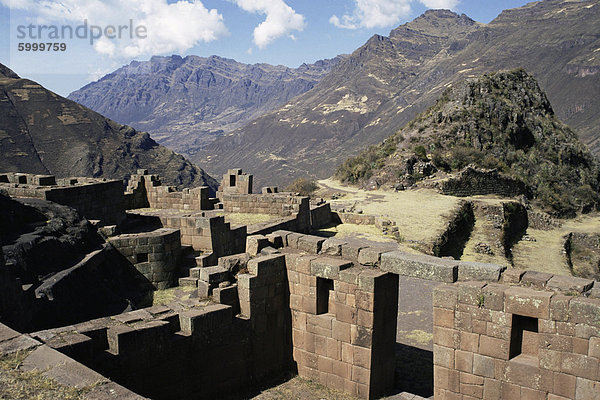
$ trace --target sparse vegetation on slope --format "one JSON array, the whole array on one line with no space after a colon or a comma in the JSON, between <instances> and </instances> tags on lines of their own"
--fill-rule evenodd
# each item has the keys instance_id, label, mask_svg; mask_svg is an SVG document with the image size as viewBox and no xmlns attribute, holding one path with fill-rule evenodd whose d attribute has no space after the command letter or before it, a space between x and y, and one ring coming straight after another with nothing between
<instances>
[{"instance_id":1,"label":"sparse vegetation on slope","mask_svg":"<svg viewBox=\"0 0 600 400\"><path fill-rule=\"evenodd\" d=\"M303 196L308 196L314 193L318 188L318 186L314 180L310 180L305 178L298 178L288 186L285 190L290 192L297 193Z\"/></svg>"},{"instance_id":2,"label":"sparse vegetation on slope","mask_svg":"<svg viewBox=\"0 0 600 400\"><path fill-rule=\"evenodd\" d=\"M571 129L557 119L547 98L534 80L523 69L506 72L499 72L468 80L446 90L436 104L418 116L400 131L377 146L372 146L356 157L349 159L338 168L336 176L343 181L363 184L373 178L380 184L423 179L423 174L414 165L425 164L430 170L457 171L470 164L485 168L493 168L522 181L531 188L536 201L555 215L572 216L578 211L589 211L598 204L599 172L597 162Z\"/></svg>"}]
</instances>

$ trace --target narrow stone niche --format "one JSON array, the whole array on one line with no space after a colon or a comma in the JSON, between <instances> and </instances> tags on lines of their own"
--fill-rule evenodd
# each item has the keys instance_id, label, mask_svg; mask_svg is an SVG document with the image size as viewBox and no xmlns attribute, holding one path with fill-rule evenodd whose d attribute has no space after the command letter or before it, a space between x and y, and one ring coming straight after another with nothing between
<instances>
[{"instance_id":1,"label":"narrow stone niche","mask_svg":"<svg viewBox=\"0 0 600 400\"><path fill-rule=\"evenodd\" d=\"M334 288L334 284L332 279L317 277L317 314L327 314L329 311L329 294Z\"/></svg>"},{"instance_id":2,"label":"narrow stone niche","mask_svg":"<svg viewBox=\"0 0 600 400\"><path fill-rule=\"evenodd\" d=\"M148 253L139 253L136 255L136 259L137 263L149 262L148 261Z\"/></svg>"},{"instance_id":3,"label":"narrow stone niche","mask_svg":"<svg viewBox=\"0 0 600 400\"><path fill-rule=\"evenodd\" d=\"M538 334L538 318L529 317L513 314L512 318L512 322L510 346L510 360L516 359L515 360L533 363L538 363L538 358L539 341Z\"/></svg>"}]
</instances>

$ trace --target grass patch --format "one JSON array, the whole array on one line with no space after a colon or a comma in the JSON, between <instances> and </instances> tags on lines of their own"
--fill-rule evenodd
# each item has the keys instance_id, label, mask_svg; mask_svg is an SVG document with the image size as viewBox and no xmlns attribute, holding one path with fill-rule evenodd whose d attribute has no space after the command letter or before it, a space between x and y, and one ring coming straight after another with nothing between
<instances>
[{"instance_id":1,"label":"grass patch","mask_svg":"<svg viewBox=\"0 0 600 400\"><path fill-rule=\"evenodd\" d=\"M384 235L381 230L373 225L340 224L339 225L319 230L320 232L327 233L332 233L336 239L341 239L352 238L361 239L374 242L388 243L394 243L397 241L390 236Z\"/></svg>"},{"instance_id":2,"label":"grass patch","mask_svg":"<svg viewBox=\"0 0 600 400\"><path fill-rule=\"evenodd\" d=\"M574 219L564 220L562 227L547 231L528 229L527 234L535 238L536 242L526 241L521 241L514 246L513 251L513 261L514 267L529 270L534 270L556 274L568 275L572 274L568 266L563 252L564 236L570 232L579 232L596 233L600 232L600 214L596 213L582 215Z\"/></svg>"},{"instance_id":3,"label":"grass patch","mask_svg":"<svg viewBox=\"0 0 600 400\"><path fill-rule=\"evenodd\" d=\"M167 305L176 300L177 299L184 300L188 300L193 292L197 290L197 288L192 286L177 286L179 287L168 288L170 289L158 290L153 292L153 306L160 305Z\"/></svg>"},{"instance_id":4,"label":"grass patch","mask_svg":"<svg viewBox=\"0 0 600 400\"><path fill-rule=\"evenodd\" d=\"M416 329L418 330L413 330L405 334L404 337L420 344L421 345L426 345L430 344L433 338L433 334L420 330Z\"/></svg>"},{"instance_id":5,"label":"grass patch","mask_svg":"<svg viewBox=\"0 0 600 400\"><path fill-rule=\"evenodd\" d=\"M455 197L442 195L433 190L424 189L395 192L380 190L366 191L353 187L344 186L339 182L331 180L323 180L323 184L340 192L347 192L343 199L329 201L333 204L351 204L356 203L356 209L362 209L365 214L385 217L395 222L401 236L407 241L430 241L444 229L447 218L457 206L460 200Z\"/></svg>"},{"instance_id":6,"label":"grass patch","mask_svg":"<svg viewBox=\"0 0 600 400\"><path fill-rule=\"evenodd\" d=\"M4 356L0 358L0 399L12 399L17 400L21 399L54 400L75 400L84 399L86 394L92 389L91 387L79 388L61 385L54 380L43 376L42 372L37 370L31 371L23 371L19 369L25 359L32 351L19 351L19 352Z\"/></svg>"}]
</instances>

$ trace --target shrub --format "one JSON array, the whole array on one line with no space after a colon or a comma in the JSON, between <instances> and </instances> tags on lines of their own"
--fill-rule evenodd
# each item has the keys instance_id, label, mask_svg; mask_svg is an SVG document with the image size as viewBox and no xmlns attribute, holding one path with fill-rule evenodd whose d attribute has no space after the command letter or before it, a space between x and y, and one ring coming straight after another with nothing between
<instances>
[{"instance_id":1,"label":"shrub","mask_svg":"<svg viewBox=\"0 0 600 400\"><path fill-rule=\"evenodd\" d=\"M291 192L298 193L303 196L307 196L311 195L314 191L318 189L318 186L315 181L304 178L299 178L294 181L288 186L287 186L285 190Z\"/></svg>"},{"instance_id":2,"label":"shrub","mask_svg":"<svg viewBox=\"0 0 600 400\"><path fill-rule=\"evenodd\" d=\"M422 161L427 161L427 152L424 146L420 145L417 145L413 150L414 154Z\"/></svg>"}]
</instances>

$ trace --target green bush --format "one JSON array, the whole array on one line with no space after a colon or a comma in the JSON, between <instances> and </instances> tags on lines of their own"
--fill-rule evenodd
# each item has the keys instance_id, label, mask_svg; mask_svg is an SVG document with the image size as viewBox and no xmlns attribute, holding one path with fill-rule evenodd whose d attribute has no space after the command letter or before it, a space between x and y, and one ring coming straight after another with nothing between
<instances>
[{"instance_id":1,"label":"green bush","mask_svg":"<svg viewBox=\"0 0 600 400\"><path fill-rule=\"evenodd\" d=\"M288 186L284 189L289 192L298 193L303 196L307 196L311 195L314 191L318 189L318 186L315 181L304 178L299 178L294 181Z\"/></svg>"},{"instance_id":2,"label":"green bush","mask_svg":"<svg viewBox=\"0 0 600 400\"><path fill-rule=\"evenodd\" d=\"M422 161L426 161L428 160L427 156L427 152L425 147L421 145L417 145L413 150L414 154Z\"/></svg>"}]
</instances>

